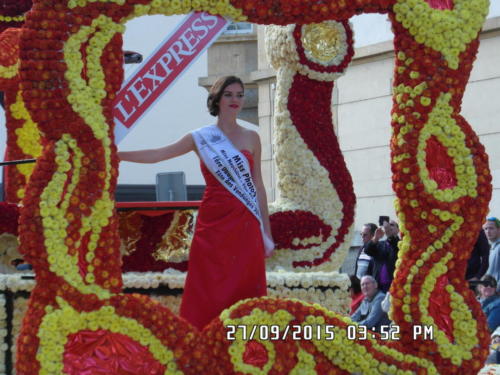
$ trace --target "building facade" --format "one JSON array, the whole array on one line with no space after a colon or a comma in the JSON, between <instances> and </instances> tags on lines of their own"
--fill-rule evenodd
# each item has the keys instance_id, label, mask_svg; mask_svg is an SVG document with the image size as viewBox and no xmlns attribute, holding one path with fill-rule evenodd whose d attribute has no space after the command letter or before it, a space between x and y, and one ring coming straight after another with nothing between
<instances>
[{"instance_id":1,"label":"building facade","mask_svg":"<svg viewBox=\"0 0 500 375\"><path fill-rule=\"evenodd\" d=\"M349 170L352 175L357 202L355 224L359 230L365 222L376 222L380 214L395 217L394 203L395 195L392 189L389 142L391 137L390 114L392 103L391 91L394 65L394 51L391 39L384 42L356 48L353 60L343 76L335 83L332 106L333 120L337 136ZM210 48L208 56L208 77L200 78L199 83L205 87L219 75L234 74L242 76L247 85L257 92L251 94L250 111L255 111L253 117L257 117L262 146L262 172L269 200L279 199L277 188L274 159L273 126L274 96L276 77L266 58L264 43L265 27L257 26L255 30L244 37L227 35ZM490 215L500 215L500 22L500 16L487 19L480 37L480 49L464 96L462 114L479 136L490 158L490 167L493 178L493 195L490 206Z\"/></svg>"}]
</instances>

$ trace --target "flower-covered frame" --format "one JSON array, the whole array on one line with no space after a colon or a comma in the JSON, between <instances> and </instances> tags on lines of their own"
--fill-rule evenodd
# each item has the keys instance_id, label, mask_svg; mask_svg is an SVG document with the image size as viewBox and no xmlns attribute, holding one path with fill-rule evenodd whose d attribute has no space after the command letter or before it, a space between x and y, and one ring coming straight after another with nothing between
<instances>
[{"instance_id":1,"label":"flower-covered frame","mask_svg":"<svg viewBox=\"0 0 500 375\"><path fill-rule=\"evenodd\" d=\"M406 370L415 373L477 373L487 353L487 328L479 306L463 281L465 266L492 192L486 153L470 126L460 114L462 97L478 47L478 35L488 9L488 0L361 0L357 1L255 0L100 0L38 0L27 17L21 37L20 70L22 102L43 135L43 151L24 194L19 230L22 248L27 260L35 266L37 285L33 291L18 345L18 374L69 373L75 369L71 354L72 343L83 335L109 335L148 353L153 367L164 373L320 373L394 373ZM397 209L403 235L392 294L391 317L400 328L401 340L386 342L377 334L364 340L350 340L351 321L332 312L296 301L261 299L240 302L223 313L200 334L170 312L144 297L121 295L119 242L112 198L117 176L116 149L112 140L112 100L122 81L121 32L127 19L148 14L178 14L199 9L241 20L265 24L308 24L331 20L344 21L361 12L388 13L395 33L396 64L393 91L391 162ZM295 342L283 333L278 341L249 340L240 334L234 342L226 340L226 327L238 323L252 327L271 323L284 333L289 326L333 326L336 338L330 341L318 335L315 339ZM322 87L321 77L296 75L292 83L297 88ZM435 339L431 341L411 335L416 324L433 327ZM293 96L286 105L293 121L302 112ZM314 154L318 141L313 137L305 142ZM444 162L434 163L433 154Z\"/></svg>"}]
</instances>

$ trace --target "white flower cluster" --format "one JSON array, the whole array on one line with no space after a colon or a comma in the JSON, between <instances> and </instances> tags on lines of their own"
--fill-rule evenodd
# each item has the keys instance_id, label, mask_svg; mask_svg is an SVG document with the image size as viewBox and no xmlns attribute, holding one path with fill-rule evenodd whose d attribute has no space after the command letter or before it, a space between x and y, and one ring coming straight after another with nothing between
<instances>
[{"instance_id":1,"label":"white flower cluster","mask_svg":"<svg viewBox=\"0 0 500 375\"><path fill-rule=\"evenodd\" d=\"M34 288L35 284L35 280L30 278L31 279L23 279L22 276L34 276L30 273L24 273L22 274L0 274L0 290L9 290L13 292L22 291L30 291Z\"/></svg>"},{"instance_id":2,"label":"white flower cluster","mask_svg":"<svg viewBox=\"0 0 500 375\"><path fill-rule=\"evenodd\" d=\"M12 261L16 259L22 259L22 255L19 253L18 248L19 244L17 236L9 233L2 233L0 236L0 273L13 273L18 272L12 264Z\"/></svg>"},{"instance_id":3,"label":"white flower cluster","mask_svg":"<svg viewBox=\"0 0 500 375\"><path fill-rule=\"evenodd\" d=\"M347 275L334 272L310 272L306 273L284 272L267 272L268 292L268 296L276 298L296 298L312 304L317 303L330 310L341 313L348 313L351 300L349 296L348 289L350 285L350 281Z\"/></svg>"},{"instance_id":4,"label":"white flower cluster","mask_svg":"<svg viewBox=\"0 0 500 375\"><path fill-rule=\"evenodd\" d=\"M153 295L149 296L160 303L174 313L178 315L182 298L181 294L177 296L169 295Z\"/></svg>"},{"instance_id":5,"label":"white flower cluster","mask_svg":"<svg viewBox=\"0 0 500 375\"><path fill-rule=\"evenodd\" d=\"M6 299L4 293L0 293L0 375L6 375L6 355L7 345L5 341L7 334L7 322Z\"/></svg>"},{"instance_id":6,"label":"white flower cluster","mask_svg":"<svg viewBox=\"0 0 500 375\"><path fill-rule=\"evenodd\" d=\"M315 56L314 51L309 50L304 45L304 51L307 58L311 61L315 63L326 67L340 65L347 54L347 46L348 48L347 33L343 24L332 20L321 23L326 26L323 29L329 28L337 36L332 40L321 40L321 44L316 46L319 50L321 47L330 49L332 57L330 60L326 61L320 59ZM309 36L306 34L316 34L318 30L318 25L312 24L314 25L301 25L301 32L302 36ZM325 35L320 35L315 38L317 39Z\"/></svg>"},{"instance_id":7,"label":"white flower cluster","mask_svg":"<svg viewBox=\"0 0 500 375\"><path fill-rule=\"evenodd\" d=\"M131 288L152 289L157 288L161 285L167 286L172 289L183 288L185 282L186 274L179 271L168 269L162 273L152 272L129 272L123 274L123 280L124 288Z\"/></svg>"},{"instance_id":8,"label":"white flower cluster","mask_svg":"<svg viewBox=\"0 0 500 375\"><path fill-rule=\"evenodd\" d=\"M303 288L318 287L338 287L339 289L347 291L350 285L349 277L345 274L341 274L337 272L322 272L324 271L315 272L299 273L286 270L282 268L274 272L267 272L266 275L268 287L275 288L282 286L295 288L299 287Z\"/></svg>"},{"instance_id":9,"label":"white flower cluster","mask_svg":"<svg viewBox=\"0 0 500 375\"><path fill-rule=\"evenodd\" d=\"M12 326L12 345L11 350L12 364L12 368L15 369L15 363L17 347L17 343L18 337L20 333L23 320L25 314L28 308L29 299L24 297L18 297L14 299L14 306Z\"/></svg>"}]
</instances>

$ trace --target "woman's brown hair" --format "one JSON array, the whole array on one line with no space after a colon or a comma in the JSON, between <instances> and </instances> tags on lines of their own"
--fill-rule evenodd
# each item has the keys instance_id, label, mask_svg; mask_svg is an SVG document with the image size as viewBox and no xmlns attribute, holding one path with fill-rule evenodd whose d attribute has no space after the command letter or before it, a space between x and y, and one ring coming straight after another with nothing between
<instances>
[{"instance_id":1,"label":"woman's brown hair","mask_svg":"<svg viewBox=\"0 0 500 375\"><path fill-rule=\"evenodd\" d=\"M218 116L219 112L219 103L222 96L226 87L234 83L239 83L244 91L244 85L241 79L235 76L225 76L218 79L212 86L209 91L209 94L207 100L207 105L209 112L212 116Z\"/></svg>"}]
</instances>

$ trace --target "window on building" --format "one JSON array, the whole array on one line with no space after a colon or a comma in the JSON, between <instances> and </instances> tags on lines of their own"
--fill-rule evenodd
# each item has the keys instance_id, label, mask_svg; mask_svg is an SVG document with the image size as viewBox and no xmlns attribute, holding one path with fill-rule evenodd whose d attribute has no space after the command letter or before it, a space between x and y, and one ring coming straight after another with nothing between
<instances>
[{"instance_id":1,"label":"window on building","mask_svg":"<svg viewBox=\"0 0 500 375\"><path fill-rule=\"evenodd\" d=\"M252 23L244 22L232 22L228 27L224 33L225 34L239 34L252 33L253 31L253 25Z\"/></svg>"}]
</instances>

